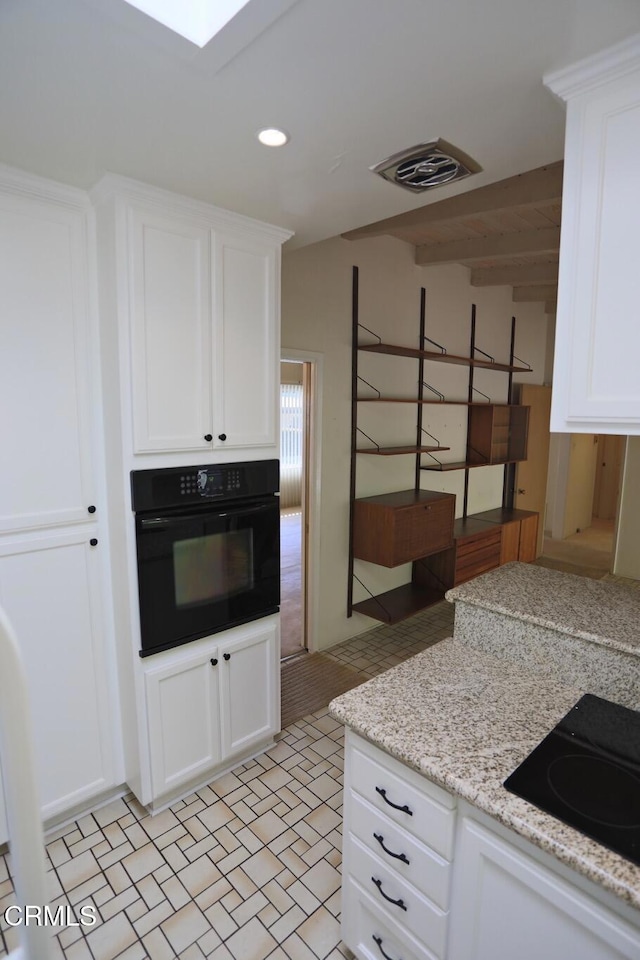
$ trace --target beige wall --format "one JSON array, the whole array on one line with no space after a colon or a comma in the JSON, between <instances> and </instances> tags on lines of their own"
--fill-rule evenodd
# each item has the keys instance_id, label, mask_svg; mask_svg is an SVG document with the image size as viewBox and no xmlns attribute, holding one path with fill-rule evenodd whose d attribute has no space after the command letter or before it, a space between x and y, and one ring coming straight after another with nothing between
<instances>
[{"instance_id":1,"label":"beige wall","mask_svg":"<svg viewBox=\"0 0 640 960\"><path fill-rule=\"evenodd\" d=\"M349 496L351 361L351 288L353 264L360 267L360 321L388 341L418 347L420 287L427 290L426 333L454 354L468 355L471 303L477 303L476 345L502 362L508 360L512 314L518 313L515 353L534 367L526 382L543 383L545 374L547 320L541 304L512 304L510 287L470 288L468 269L457 265L425 268L415 266L412 246L387 237L353 243L337 238L287 253L283 257L282 311L282 349L310 350L323 355L322 453L319 544L317 647L326 648L378 624L362 615L346 618ZM357 457L358 496L411 488L414 481L414 457ZM359 425L378 442L415 442L415 406L359 404ZM385 392L415 397L417 389L417 362L401 358L378 357L360 353L360 373ZM425 407L424 426L452 450L442 458L463 459L465 450L466 414L465 407ZM470 471L469 513L495 507L501 503L503 468L498 466ZM466 399L469 368L443 364L427 364L424 377L450 399ZM411 566L388 570L370 564L356 563L356 572L374 594L409 580ZM462 514L463 471L447 474L423 473L423 487L457 494L457 515ZM475 385L498 403L506 400L507 374L476 369ZM367 596L358 586L355 600Z\"/></svg>"},{"instance_id":2,"label":"beige wall","mask_svg":"<svg viewBox=\"0 0 640 960\"><path fill-rule=\"evenodd\" d=\"M597 445L593 434L571 434L570 439L566 500L564 519L563 539L592 525L593 499L596 467Z\"/></svg>"},{"instance_id":3,"label":"beige wall","mask_svg":"<svg viewBox=\"0 0 640 960\"><path fill-rule=\"evenodd\" d=\"M626 452L623 469L617 528L617 536L614 555L613 571L616 575L640 580L640 511L638 507L638 492L640 488L640 437L627 437Z\"/></svg>"}]
</instances>

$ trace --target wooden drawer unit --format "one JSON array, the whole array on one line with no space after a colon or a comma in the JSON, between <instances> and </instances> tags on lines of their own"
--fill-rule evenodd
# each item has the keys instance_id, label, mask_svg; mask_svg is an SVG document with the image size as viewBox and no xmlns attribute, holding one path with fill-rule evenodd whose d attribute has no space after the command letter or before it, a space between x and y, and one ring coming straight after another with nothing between
<instances>
[{"instance_id":1,"label":"wooden drawer unit","mask_svg":"<svg viewBox=\"0 0 640 960\"><path fill-rule=\"evenodd\" d=\"M501 561L501 526L488 524L479 521L475 522L470 517L466 521L460 520L456 523L456 540L454 585L458 585L499 566Z\"/></svg>"},{"instance_id":2,"label":"wooden drawer unit","mask_svg":"<svg viewBox=\"0 0 640 960\"><path fill-rule=\"evenodd\" d=\"M472 515L474 520L501 526L502 530L502 539L500 564L513 561L530 562L536 559L539 516L537 512L515 509L497 508Z\"/></svg>"},{"instance_id":3,"label":"wooden drawer unit","mask_svg":"<svg viewBox=\"0 0 640 960\"><path fill-rule=\"evenodd\" d=\"M452 545L455 495L423 490L407 490L383 495L355 500L354 507L353 553L356 558L389 567L394 567L443 550Z\"/></svg>"}]
</instances>

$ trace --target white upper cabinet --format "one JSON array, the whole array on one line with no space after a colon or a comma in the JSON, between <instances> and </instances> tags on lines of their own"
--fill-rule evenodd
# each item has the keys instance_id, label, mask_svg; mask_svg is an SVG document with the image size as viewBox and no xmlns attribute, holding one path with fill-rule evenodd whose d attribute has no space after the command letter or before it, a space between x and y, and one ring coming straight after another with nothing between
<instances>
[{"instance_id":1,"label":"white upper cabinet","mask_svg":"<svg viewBox=\"0 0 640 960\"><path fill-rule=\"evenodd\" d=\"M567 112L558 305L551 419L551 431L626 434L640 434L640 325L637 320L640 303L640 235L636 227L640 209L640 35L546 78L544 84L567 103Z\"/></svg>"},{"instance_id":2,"label":"white upper cabinet","mask_svg":"<svg viewBox=\"0 0 640 960\"><path fill-rule=\"evenodd\" d=\"M211 342L209 265L210 255L210 236L208 230L183 218L165 216L132 208L129 220L131 251L131 337L134 444L136 452L198 449L210 446L203 437L212 430Z\"/></svg>"},{"instance_id":3,"label":"white upper cabinet","mask_svg":"<svg viewBox=\"0 0 640 960\"><path fill-rule=\"evenodd\" d=\"M290 233L205 204L116 177L107 177L93 195L97 206L103 326L108 328L115 308L120 323L119 363L124 390L122 400L124 454L177 454L272 447L264 454L273 455L277 442L277 400L280 316L280 247ZM111 301L108 292L113 274L110 262L114 264L118 296ZM132 433L130 447L127 437L130 404ZM115 259L109 249L110 244L116 248Z\"/></svg>"},{"instance_id":4,"label":"white upper cabinet","mask_svg":"<svg viewBox=\"0 0 640 960\"><path fill-rule=\"evenodd\" d=\"M216 426L213 442L216 447L243 447L273 445L276 441L278 371L279 367L279 255L273 245L226 231L217 233L214 242L213 290L214 302L214 409Z\"/></svg>"},{"instance_id":5,"label":"white upper cabinet","mask_svg":"<svg viewBox=\"0 0 640 960\"><path fill-rule=\"evenodd\" d=\"M3 465L0 474L0 532L15 531L91 520L87 509L95 500L91 470L89 363L87 341L88 291L85 216L79 206L37 197L9 177L6 184L0 174L0 288L2 292L0 368L0 407L2 414Z\"/></svg>"}]
</instances>

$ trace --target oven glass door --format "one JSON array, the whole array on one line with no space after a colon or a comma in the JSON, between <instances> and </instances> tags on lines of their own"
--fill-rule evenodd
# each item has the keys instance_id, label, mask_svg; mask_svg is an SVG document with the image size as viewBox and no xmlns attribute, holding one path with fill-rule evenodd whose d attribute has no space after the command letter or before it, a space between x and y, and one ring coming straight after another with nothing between
<instances>
[{"instance_id":1,"label":"oven glass door","mask_svg":"<svg viewBox=\"0 0 640 960\"><path fill-rule=\"evenodd\" d=\"M142 656L205 636L277 611L279 603L279 500L271 497L263 501L225 508L222 504L182 514L137 516L136 520Z\"/></svg>"}]
</instances>

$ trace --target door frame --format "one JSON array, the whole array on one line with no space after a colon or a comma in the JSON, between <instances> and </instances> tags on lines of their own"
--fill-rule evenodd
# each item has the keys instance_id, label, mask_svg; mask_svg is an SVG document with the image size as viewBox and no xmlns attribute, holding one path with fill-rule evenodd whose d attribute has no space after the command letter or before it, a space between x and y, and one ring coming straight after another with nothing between
<instances>
[{"instance_id":1,"label":"door frame","mask_svg":"<svg viewBox=\"0 0 640 960\"><path fill-rule=\"evenodd\" d=\"M305 438L305 444L308 450L308 475L305 479L302 510L302 586L303 632L306 639L306 648L311 654L318 649L317 627L319 610L320 533L322 410L323 369L324 355L316 352L281 347L281 361L296 361L310 364L309 403L309 423Z\"/></svg>"}]
</instances>

